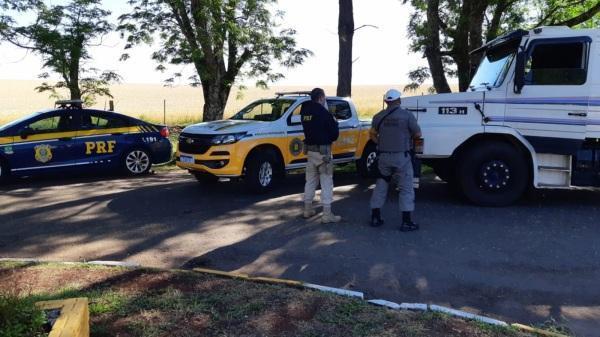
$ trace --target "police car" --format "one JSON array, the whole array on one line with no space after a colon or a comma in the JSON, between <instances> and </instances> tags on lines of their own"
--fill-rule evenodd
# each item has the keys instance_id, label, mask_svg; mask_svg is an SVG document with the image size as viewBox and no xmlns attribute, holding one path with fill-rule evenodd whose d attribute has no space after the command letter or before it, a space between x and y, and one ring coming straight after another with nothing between
<instances>
[{"instance_id":1,"label":"police car","mask_svg":"<svg viewBox=\"0 0 600 337\"><path fill-rule=\"evenodd\" d=\"M88 109L82 108L82 101L58 101L54 109L38 112L0 127L0 182L11 176L30 176L42 173L65 172L116 169L121 169L132 175L139 175L148 172L152 165L169 161L172 153L172 146L168 138L169 132L167 127L151 124L131 117L108 111Z\"/></svg>"}]
</instances>

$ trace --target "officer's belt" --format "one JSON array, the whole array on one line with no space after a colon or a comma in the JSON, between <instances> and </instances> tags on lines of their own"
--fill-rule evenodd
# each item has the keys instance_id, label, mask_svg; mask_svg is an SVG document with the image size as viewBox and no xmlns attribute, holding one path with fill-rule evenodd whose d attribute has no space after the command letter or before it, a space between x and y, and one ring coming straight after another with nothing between
<instances>
[{"instance_id":1,"label":"officer's belt","mask_svg":"<svg viewBox=\"0 0 600 337\"><path fill-rule=\"evenodd\" d=\"M306 145L306 151L309 152L317 152L324 155L331 154L331 145Z\"/></svg>"},{"instance_id":2,"label":"officer's belt","mask_svg":"<svg viewBox=\"0 0 600 337\"><path fill-rule=\"evenodd\" d=\"M379 154L404 154L406 156L410 155L410 151L378 151Z\"/></svg>"}]
</instances>

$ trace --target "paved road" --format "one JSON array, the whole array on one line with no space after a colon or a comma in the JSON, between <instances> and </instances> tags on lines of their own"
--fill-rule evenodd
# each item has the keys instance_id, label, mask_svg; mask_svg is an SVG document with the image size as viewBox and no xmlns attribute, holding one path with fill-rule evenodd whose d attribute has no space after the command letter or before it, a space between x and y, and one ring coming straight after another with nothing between
<instances>
[{"instance_id":1,"label":"paved road","mask_svg":"<svg viewBox=\"0 0 600 337\"><path fill-rule=\"evenodd\" d=\"M388 222L378 230L366 226L369 191L372 187L350 174L337 176L335 209L348 219L343 224L322 225L314 221L307 222L300 218L302 176L292 176L276 191L267 195L249 195L236 183L219 184L215 187L202 187L183 172L170 172L134 179L111 177L101 180L87 177L25 180L3 187L0 191L0 257L37 257L54 260L125 260L161 267L202 266L261 275L304 280L331 286L346 287L365 291L369 298L383 298L396 301L433 302L514 321L540 323L552 318L566 320L569 327L582 336L600 336L600 191L559 191L538 193L515 206L506 208L480 208L469 205L454 196L446 185L432 180L423 184L417 194L418 204L416 218L422 225L422 231L402 234L394 228L396 198L390 200L384 214Z\"/></svg>"}]
</instances>

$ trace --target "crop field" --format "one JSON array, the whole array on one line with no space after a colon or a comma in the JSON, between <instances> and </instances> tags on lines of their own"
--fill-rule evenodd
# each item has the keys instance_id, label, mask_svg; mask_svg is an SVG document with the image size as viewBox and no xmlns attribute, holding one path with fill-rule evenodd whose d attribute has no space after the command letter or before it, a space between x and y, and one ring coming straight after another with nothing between
<instances>
[{"instance_id":1,"label":"crop field","mask_svg":"<svg viewBox=\"0 0 600 337\"><path fill-rule=\"evenodd\" d=\"M114 96L115 110L121 113L153 122L162 123L166 109L166 124L171 125L183 125L201 121L203 101L201 88L195 88L188 86L165 87L159 84L121 84L111 87L111 91ZM30 113L52 107L55 99L50 99L48 93L37 93L33 89L41 83L37 81L0 80L0 125ZM353 99L362 117L370 117L382 108L382 94L391 87L401 90L405 85L375 85L373 86L354 86L353 91ZM311 90L309 86L274 86L266 90L251 87L240 92L236 89L232 91L226 110L225 117L228 117L255 99L272 97L275 92L290 91ZM100 97L94 108L108 108L108 98ZM326 93L330 95L335 95L335 86L324 86ZM422 94L419 92L408 95Z\"/></svg>"}]
</instances>

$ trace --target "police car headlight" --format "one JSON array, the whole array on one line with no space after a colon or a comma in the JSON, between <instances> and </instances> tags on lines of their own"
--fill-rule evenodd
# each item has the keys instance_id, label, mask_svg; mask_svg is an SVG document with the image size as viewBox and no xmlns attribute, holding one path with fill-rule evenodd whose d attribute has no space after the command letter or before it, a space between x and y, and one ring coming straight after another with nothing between
<instances>
[{"instance_id":1,"label":"police car headlight","mask_svg":"<svg viewBox=\"0 0 600 337\"><path fill-rule=\"evenodd\" d=\"M243 138L246 134L245 132L243 133L229 134L225 135L221 135L217 136L212 139L212 144L217 145L233 144Z\"/></svg>"}]
</instances>

